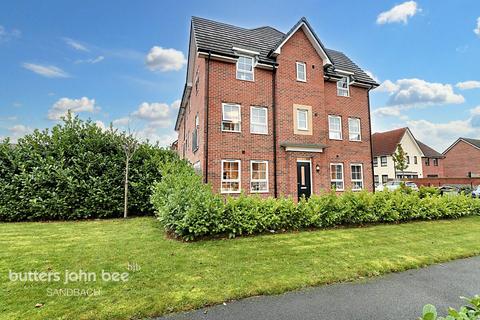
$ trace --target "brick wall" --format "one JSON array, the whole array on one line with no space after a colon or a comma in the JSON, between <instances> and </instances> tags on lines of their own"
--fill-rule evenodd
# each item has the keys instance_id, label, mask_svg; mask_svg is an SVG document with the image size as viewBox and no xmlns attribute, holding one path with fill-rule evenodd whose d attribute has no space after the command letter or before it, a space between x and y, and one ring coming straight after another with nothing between
<instances>
[{"instance_id":1,"label":"brick wall","mask_svg":"<svg viewBox=\"0 0 480 320\"><path fill-rule=\"evenodd\" d=\"M421 178L417 179L409 179L409 181L413 181L414 182L419 186L433 186L437 187L445 185L462 185L474 187L475 186L480 185L480 178Z\"/></svg>"},{"instance_id":2,"label":"brick wall","mask_svg":"<svg viewBox=\"0 0 480 320\"><path fill-rule=\"evenodd\" d=\"M445 177L444 166L444 159L437 159L438 163L438 166L435 166L434 162L435 162L434 158L428 158L429 160L429 165L426 164L427 158L422 158L421 161L422 161L422 165L423 177L428 178L430 174L430 176Z\"/></svg>"},{"instance_id":3,"label":"brick wall","mask_svg":"<svg viewBox=\"0 0 480 320\"><path fill-rule=\"evenodd\" d=\"M480 174L480 150L461 140L457 144L450 149L445 155L445 159L443 161L444 171L446 177L468 177L469 172L476 174Z\"/></svg>"},{"instance_id":4,"label":"brick wall","mask_svg":"<svg viewBox=\"0 0 480 320\"><path fill-rule=\"evenodd\" d=\"M350 97L337 97L336 82L324 82L323 61L300 28L282 48L282 52L277 59L278 65L276 81L277 135L277 162L278 194L297 197L297 159L311 159L312 179L312 194L330 189L330 163L344 163L345 190L351 188L351 178L350 164L359 163L363 165L364 188L372 190L372 174L370 150L370 135L367 89L350 86ZM269 192L261 195L274 196L273 131L273 99L272 95L273 71L256 67L254 73L254 81L236 80L236 66L234 62L210 60L208 147L208 181L216 192L220 192L221 182L221 160L241 160L241 189L248 194L250 190L250 160L267 160L269 164ZM186 118L180 125L178 150L181 155L183 148L183 134L185 129L191 133L194 126L194 114L199 111L201 127L205 122L204 93L195 94L194 84L190 104L190 111L186 111ZM221 132L222 114L222 103L233 103L241 105L241 133ZM312 107L312 135L294 134L293 104L306 105ZM260 106L268 108L268 135L250 134L250 106ZM289 142L328 145L323 153L299 152L287 152L280 146L280 142ZM336 141L328 139L328 114L342 116L343 141ZM348 140L348 117L355 117L361 120L362 142L352 142ZM296 81L296 61L306 63L307 82ZM196 58L196 64L201 74L200 91L204 91L205 77L205 58ZM193 163L197 159L202 159L202 168L205 156L202 146L196 154L187 151L186 157ZM200 139L200 147L204 140L203 135ZM317 164L320 168L319 173L315 169Z\"/></svg>"}]
</instances>

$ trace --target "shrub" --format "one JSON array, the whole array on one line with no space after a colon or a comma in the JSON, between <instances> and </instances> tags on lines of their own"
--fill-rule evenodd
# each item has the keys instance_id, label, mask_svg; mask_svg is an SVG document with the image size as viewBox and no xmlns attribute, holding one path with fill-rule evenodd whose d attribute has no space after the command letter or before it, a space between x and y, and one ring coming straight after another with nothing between
<instances>
[{"instance_id":1,"label":"shrub","mask_svg":"<svg viewBox=\"0 0 480 320\"><path fill-rule=\"evenodd\" d=\"M462 298L470 303L470 306L465 306L461 307L458 311L452 308L448 308L448 316L444 318L445 317L438 317L437 311L435 307L431 304L425 305L423 309L422 316L418 320L475 320L480 319L480 296L477 295L470 299Z\"/></svg>"},{"instance_id":2,"label":"shrub","mask_svg":"<svg viewBox=\"0 0 480 320\"><path fill-rule=\"evenodd\" d=\"M155 184L152 202L156 208L158 217L165 227L167 231L186 240L191 240L206 236L227 235L231 237L266 232L303 229L315 227L322 228L345 224L360 224L417 220L421 219L426 220L446 218L456 218L469 215L480 214L480 201L462 195L441 197L437 193L426 191L422 193L399 190L395 192L384 191L375 193L364 192L348 192L338 195L333 191L320 195L314 195L308 200L302 199L297 203L290 198L281 198L277 199L243 195L225 198L212 192L210 186L203 184L200 176L196 175L188 163L181 161L164 164L162 168L163 179Z\"/></svg>"},{"instance_id":3,"label":"shrub","mask_svg":"<svg viewBox=\"0 0 480 320\"><path fill-rule=\"evenodd\" d=\"M6 140L0 143L0 221L66 220L90 218L103 218L120 217L123 213L123 200L125 157L122 148L124 134L112 129L102 130L91 121L83 121L68 114L64 122L55 126L50 130L36 131L21 138L15 146ZM161 178L157 163L167 161L176 158L172 152L142 142L130 163L129 212L139 215L153 214L153 207L149 201L152 183Z\"/></svg>"}]
</instances>

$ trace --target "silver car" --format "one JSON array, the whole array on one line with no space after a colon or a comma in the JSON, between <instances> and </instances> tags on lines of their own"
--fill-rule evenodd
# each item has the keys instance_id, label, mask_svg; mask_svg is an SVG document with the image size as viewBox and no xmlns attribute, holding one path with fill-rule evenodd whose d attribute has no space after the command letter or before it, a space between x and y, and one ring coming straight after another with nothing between
<instances>
[{"instance_id":1,"label":"silver car","mask_svg":"<svg viewBox=\"0 0 480 320\"><path fill-rule=\"evenodd\" d=\"M393 180L391 181L386 182L388 183L378 185L375 189L375 191L382 191L386 190L390 191L394 191L400 188L402 183L405 183L405 186L415 191L419 191L418 187L414 182L410 181Z\"/></svg>"},{"instance_id":2,"label":"silver car","mask_svg":"<svg viewBox=\"0 0 480 320\"><path fill-rule=\"evenodd\" d=\"M472 191L472 197L476 198L480 198L480 185L478 185L477 188Z\"/></svg>"}]
</instances>

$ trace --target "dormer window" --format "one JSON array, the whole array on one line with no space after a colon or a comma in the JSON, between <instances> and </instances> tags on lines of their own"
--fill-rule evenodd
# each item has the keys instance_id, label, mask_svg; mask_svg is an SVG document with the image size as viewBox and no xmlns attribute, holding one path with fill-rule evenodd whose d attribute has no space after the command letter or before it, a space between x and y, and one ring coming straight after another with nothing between
<instances>
[{"instance_id":1,"label":"dormer window","mask_svg":"<svg viewBox=\"0 0 480 320\"><path fill-rule=\"evenodd\" d=\"M302 62L296 62L296 69L297 81L306 82L306 64Z\"/></svg>"},{"instance_id":2,"label":"dormer window","mask_svg":"<svg viewBox=\"0 0 480 320\"><path fill-rule=\"evenodd\" d=\"M254 58L252 57L244 56L240 56L237 61L236 68L236 78L240 80L254 81Z\"/></svg>"},{"instance_id":3,"label":"dormer window","mask_svg":"<svg viewBox=\"0 0 480 320\"><path fill-rule=\"evenodd\" d=\"M348 76L344 76L339 80L337 82L337 96L348 97L349 97L349 78Z\"/></svg>"}]
</instances>

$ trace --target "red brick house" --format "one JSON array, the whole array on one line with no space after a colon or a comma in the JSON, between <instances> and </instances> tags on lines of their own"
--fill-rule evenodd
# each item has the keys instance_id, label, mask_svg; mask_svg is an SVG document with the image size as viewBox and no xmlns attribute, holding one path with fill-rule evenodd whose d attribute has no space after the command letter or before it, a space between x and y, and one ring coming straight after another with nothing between
<instances>
[{"instance_id":1,"label":"red brick house","mask_svg":"<svg viewBox=\"0 0 480 320\"><path fill-rule=\"evenodd\" d=\"M480 139L463 138L459 138L448 148L443 152L444 158L444 166L445 176L449 178L472 177L480 177Z\"/></svg>"},{"instance_id":2,"label":"red brick house","mask_svg":"<svg viewBox=\"0 0 480 320\"><path fill-rule=\"evenodd\" d=\"M444 156L432 148L418 140L417 142L421 149L424 155L422 158L422 165L423 177L427 178L438 177L445 177L444 166Z\"/></svg>"},{"instance_id":3,"label":"red brick house","mask_svg":"<svg viewBox=\"0 0 480 320\"><path fill-rule=\"evenodd\" d=\"M325 48L304 17L286 34L268 26L248 29L200 18L192 17L187 77L175 128L178 133L178 151L181 157L189 160L209 184L219 193L232 194L243 192L274 196L307 196L335 186L337 191L366 189L373 190L373 177L371 161L369 91L379 85L341 52Z\"/></svg>"}]
</instances>

